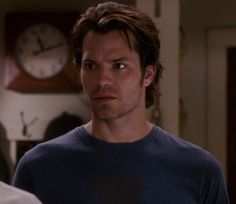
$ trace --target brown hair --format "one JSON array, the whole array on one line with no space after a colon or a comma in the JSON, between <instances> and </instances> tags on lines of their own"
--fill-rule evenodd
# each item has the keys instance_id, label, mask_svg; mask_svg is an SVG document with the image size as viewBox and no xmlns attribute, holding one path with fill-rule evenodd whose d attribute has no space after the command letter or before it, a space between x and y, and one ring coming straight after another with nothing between
<instances>
[{"instance_id":1,"label":"brown hair","mask_svg":"<svg viewBox=\"0 0 236 204\"><path fill-rule=\"evenodd\" d=\"M123 32L127 38L131 48L135 50L139 54L142 70L143 76L148 65L155 65L157 69L156 71L156 75L151 85L146 88L146 107L150 106L155 102L155 98L158 96L157 87L163 68L159 60L160 50L160 46L159 33L153 22L150 17L146 14L138 10L131 6L121 4L113 2L107 2L105 3L100 3L95 7L91 7L86 10L84 14L81 15L74 27L73 32L73 39L75 62L80 68L81 64L82 56L82 51L83 39L87 32L92 30L92 31L100 33L106 33L110 31L115 30ZM131 40L128 32L132 33L134 40Z\"/></svg>"}]
</instances>

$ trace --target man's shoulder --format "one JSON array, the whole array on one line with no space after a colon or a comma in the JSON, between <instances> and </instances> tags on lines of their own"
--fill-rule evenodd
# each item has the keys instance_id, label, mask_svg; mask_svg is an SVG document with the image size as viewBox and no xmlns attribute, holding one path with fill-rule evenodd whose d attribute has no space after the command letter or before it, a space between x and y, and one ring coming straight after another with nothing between
<instances>
[{"instance_id":1,"label":"man's shoulder","mask_svg":"<svg viewBox=\"0 0 236 204\"><path fill-rule=\"evenodd\" d=\"M163 152L171 157L173 157L176 159L195 162L196 163L209 164L218 165L218 161L217 161L212 154L202 147L198 145L184 139L166 131L158 127L156 127L156 140L160 145L163 150Z\"/></svg>"},{"instance_id":2,"label":"man's shoulder","mask_svg":"<svg viewBox=\"0 0 236 204\"><path fill-rule=\"evenodd\" d=\"M26 152L24 156L24 160L36 160L43 157L47 156L51 156L61 154L65 152L69 152L68 153L74 149L79 147L82 142L81 141L81 134L83 134L83 130L82 132L83 127L81 126L80 126L64 134L48 141L45 141L37 145L33 148Z\"/></svg>"}]
</instances>

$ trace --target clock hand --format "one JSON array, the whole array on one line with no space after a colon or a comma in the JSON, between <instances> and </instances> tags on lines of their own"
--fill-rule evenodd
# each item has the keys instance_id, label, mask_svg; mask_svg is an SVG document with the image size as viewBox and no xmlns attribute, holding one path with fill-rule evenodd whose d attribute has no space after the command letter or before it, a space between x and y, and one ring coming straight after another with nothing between
<instances>
[{"instance_id":1,"label":"clock hand","mask_svg":"<svg viewBox=\"0 0 236 204\"><path fill-rule=\"evenodd\" d=\"M40 39L37 35L36 38L36 39L41 51L44 51L44 46L42 41L41 38Z\"/></svg>"},{"instance_id":2,"label":"clock hand","mask_svg":"<svg viewBox=\"0 0 236 204\"><path fill-rule=\"evenodd\" d=\"M38 34L36 30L35 29L33 33L36 38L36 41L39 46L40 50L43 51L44 51L44 45L42 40Z\"/></svg>"},{"instance_id":3,"label":"clock hand","mask_svg":"<svg viewBox=\"0 0 236 204\"><path fill-rule=\"evenodd\" d=\"M44 51L47 51L58 48L59 47L64 45L66 43L64 42L60 42L60 43L47 47L44 48Z\"/></svg>"},{"instance_id":4,"label":"clock hand","mask_svg":"<svg viewBox=\"0 0 236 204\"><path fill-rule=\"evenodd\" d=\"M33 51L34 56L35 55L49 51L57 48L64 45L66 43L64 42L60 42L60 43L47 47L42 47L44 48L39 50Z\"/></svg>"}]
</instances>

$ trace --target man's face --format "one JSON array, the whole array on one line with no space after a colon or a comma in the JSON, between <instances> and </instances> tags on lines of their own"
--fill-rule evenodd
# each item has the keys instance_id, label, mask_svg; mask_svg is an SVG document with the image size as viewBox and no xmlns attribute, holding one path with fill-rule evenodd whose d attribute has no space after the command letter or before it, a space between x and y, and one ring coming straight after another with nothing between
<instances>
[{"instance_id":1,"label":"man's face","mask_svg":"<svg viewBox=\"0 0 236 204\"><path fill-rule=\"evenodd\" d=\"M148 83L143 83L140 64L140 59L137 53L130 49L128 42L124 35L117 31L112 31L105 34L102 34L91 31L86 34L83 43L83 48L81 72L81 81L92 111L92 117L102 120L106 120L119 118L140 111L140 109L145 108L145 87Z\"/></svg>"}]
</instances>

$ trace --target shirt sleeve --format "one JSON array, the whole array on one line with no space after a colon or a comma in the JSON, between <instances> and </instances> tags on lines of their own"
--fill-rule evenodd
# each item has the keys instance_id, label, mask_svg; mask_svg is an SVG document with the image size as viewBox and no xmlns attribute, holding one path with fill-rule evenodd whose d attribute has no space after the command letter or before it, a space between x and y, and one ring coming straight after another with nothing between
<instances>
[{"instance_id":1,"label":"shirt sleeve","mask_svg":"<svg viewBox=\"0 0 236 204\"><path fill-rule=\"evenodd\" d=\"M205 172L202 181L201 188L201 192L200 203L203 204L229 204L229 202L227 190L222 170L221 169L218 162L213 158L211 158L207 164L205 168Z\"/></svg>"}]
</instances>

